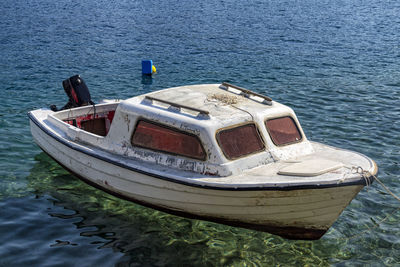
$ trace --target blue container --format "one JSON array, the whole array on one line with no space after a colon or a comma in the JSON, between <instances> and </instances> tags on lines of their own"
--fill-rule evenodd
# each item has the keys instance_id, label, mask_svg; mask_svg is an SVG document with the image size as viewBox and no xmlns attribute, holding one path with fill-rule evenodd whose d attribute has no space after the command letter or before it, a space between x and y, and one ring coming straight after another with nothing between
<instances>
[{"instance_id":1,"label":"blue container","mask_svg":"<svg viewBox=\"0 0 400 267\"><path fill-rule=\"evenodd\" d=\"M151 75L153 71L153 64L152 60L142 60L142 74L149 75Z\"/></svg>"}]
</instances>

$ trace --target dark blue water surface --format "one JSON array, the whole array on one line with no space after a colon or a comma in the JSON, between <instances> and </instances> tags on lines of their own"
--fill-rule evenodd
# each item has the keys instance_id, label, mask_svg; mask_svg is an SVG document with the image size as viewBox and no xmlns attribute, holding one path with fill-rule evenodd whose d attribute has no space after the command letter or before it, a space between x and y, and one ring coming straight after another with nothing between
<instances>
[{"instance_id":1,"label":"dark blue water surface","mask_svg":"<svg viewBox=\"0 0 400 267\"><path fill-rule=\"evenodd\" d=\"M33 143L26 114L30 110L55 104L62 106L67 100L61 85L62 80L78 73L84 78L95 101L105 98L125 98L146 92L186 84L230 82L267 95L294 108L309 139L364 153L374 159L380 167L380 179L396 194L400 196L400 2L395 0L375 1L371 0L235 1L231 0L177 1L32 0L1 0L0 8L0 266L273 266L325 266L329 265L348 266L400 266L400 204L376 183L364 190L353 200L327 234L319 241L289 241L273 235L201 221L180 218L117 199L83 183L63 170ZM159 71L150 83L141 78L141 60L151 58Z\"/></svg>"}]
</instances>

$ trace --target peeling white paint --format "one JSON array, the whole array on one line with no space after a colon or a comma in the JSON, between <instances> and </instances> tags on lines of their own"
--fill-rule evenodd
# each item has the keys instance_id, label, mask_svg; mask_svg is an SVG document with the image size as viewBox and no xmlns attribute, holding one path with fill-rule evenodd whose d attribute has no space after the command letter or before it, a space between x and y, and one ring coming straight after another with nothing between
<instances>
[{"instance_id":1,"label":"peeling white paint","mask_svg":"<svg viewBox=\"0 0 400 267\"><path fill-rule=\"evenodd\" d=\"M210 97L213 93L230 94L219 89L219 85L196 85L172 88L147 94L161 99L208 111L209 115L200 115L190 109L172 109L166 104L152 104L141 96L131 98L123 101L107 102L96 105L96 112L116 111L107 136L102 137L77 128L62 121L93 112L91 106L55 112L45 109L41 109L30 112L31 120L31 132L37 144L65 167L103 188L146 204L214 219L227 219L247 224L257 229L273 227L299 227L306 230L326 231L347 205L363 186L358 183L340 187L341 183L359 181L361 176L351 172L349 167L359 166L374 175L378 168L372 160L361 154L308 141L292 109L275 102L270 106L236 95L239 100L230 105L224 96ZM164 124L198 136L207 154L207 159L202 161L131 146L131 138L138 120L145 119ZM265 145L266 150L234 160L228 160L223 154L216 140L216 132L221 129L242 123L252 121L256 124ZM297 143L279 147L274 145L265 127L265 120L290 115L296 122L303 138ZM300 162L318 162L318 158L341 162L344 167L314 176L306 177L291 175L279 175L279 170ZM315 186L319 184L329 184L334 186L327 188L304 189L303 186ZM279 190L280 188L297 186L301 189Z\"/></svg>"}]
</instances>

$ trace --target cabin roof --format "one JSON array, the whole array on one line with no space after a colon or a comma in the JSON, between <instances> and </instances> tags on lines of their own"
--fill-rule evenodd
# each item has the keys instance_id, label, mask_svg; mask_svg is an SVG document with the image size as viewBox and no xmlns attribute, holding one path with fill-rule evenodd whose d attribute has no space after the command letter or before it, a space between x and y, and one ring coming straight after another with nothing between
<instances>
[{"instance_id":1,"label":"cabin roof","mask_svg":"<svg viewBox=\"0 0 400 267\"><path fill-rule=\"evenodd\" d=\"M286 112L291 112L290 108L273 101L266 103L263 98L252 94L248 97L243 96L240 91L233 88L226 89L219 84L204 84L200 85L192 85L176 87L166 89L131 98L122 102L123 110L141 110L141 106L147 109L150 105L156 109L162 109L177 112L175 104L183 106L179 112L190 115L194 119L200 119L204 120L208 116L220 121L231 121L233 117L239 123L243 121L252 120L252 116L257 115L265 115L268 113L272 114ZM162 101L152 100L152 99L157 99ZM174 104L168 104L169 102Z\"/></svg>"}]
</instances>

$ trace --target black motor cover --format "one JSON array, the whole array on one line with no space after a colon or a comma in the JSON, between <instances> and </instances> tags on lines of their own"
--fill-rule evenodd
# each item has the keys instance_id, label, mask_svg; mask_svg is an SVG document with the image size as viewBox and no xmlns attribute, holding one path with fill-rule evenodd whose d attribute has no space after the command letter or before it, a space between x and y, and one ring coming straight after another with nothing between
<instances>
[{"instance_id":1,"label":"black motor cover","mask_svg":"<svg viewBox=\"0 0 400 267\"><path fill-rule=\"evenodd\" d=\"M61 110L68 109L76 107L84 106L90 104L94 104L91 100L91 98L89 90L82 78L78 75L75 75L67 79L62 82L64 90L67 95L69 99L69 100L66 105L59 110ZM54 111L58 111L57 107L53 104L50 108Z\"/></svg>"},{"instance_id":2,"label":"black motor cover","mask_svg":"<svg viewBox=\"0 0 400 267\"><path fill-rule=\"evenodd\" d=\"M75 75L63 81L63 86L66 93L69 98L70 101L77 107L90 104L92 103L90 94L88 88L83 80L79 75Z\"/></svg>"}]
</instances>

